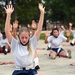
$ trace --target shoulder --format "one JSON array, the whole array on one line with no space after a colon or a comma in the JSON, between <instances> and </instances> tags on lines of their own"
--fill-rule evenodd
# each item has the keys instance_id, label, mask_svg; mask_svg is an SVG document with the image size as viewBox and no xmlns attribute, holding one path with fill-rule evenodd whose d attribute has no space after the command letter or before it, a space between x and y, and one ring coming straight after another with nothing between
<instances>
[{"instance_id":1,"label":"shoulder","mask_svg":"<svg viewBox=\"0 0 75 75\"><path fill-rule=\"evenodd\" d=\"M65 37L63 35L59 35L59 37Z\"/></svg>"},{"instance_id":2,"label":"shoulder","mask_svg":"<svg viewBox=\"0 0 75 75\"><path fill-rule=\"evenodd\" d=\"M48 41L53 39L55 37L52 35L50 36L49 36L47 40L48 40Z\"/></svg>"},{"instance_id":3,"label":"shoulder","mask_svg":"<svg viewBox=\"0 0 75 75\"><path fill-rule=\"evenodd\" d=\"M38 39L36 37L36 34L35 34L30 38L30 42L32 40Z\"/></svg>"},{"instance_id":4,"label":"shoulder","mask_svg":"<svg viewBox=\"0 0 75 75\"><path fill-rule=\"evenodd\" d=\"M12 38L11 44L13 42L17 43L15 42L19 42L19 40L18 40L13 37Z\"/></svg>"},{"instance_id":5,"label":"shoulder","mask_svg":"<svg viewBox=\"0 0 75 75\"><path fill-rule=\"evenodd\" d=\"M49 38L53 38L55 36L51 35L50 34Z\"/></svg>"}]
</instances>

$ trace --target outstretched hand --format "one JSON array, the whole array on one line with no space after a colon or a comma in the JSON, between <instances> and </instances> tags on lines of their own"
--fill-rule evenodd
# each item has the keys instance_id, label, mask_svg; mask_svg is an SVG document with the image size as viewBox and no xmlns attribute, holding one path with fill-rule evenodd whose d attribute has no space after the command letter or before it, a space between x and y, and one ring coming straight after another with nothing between
<instances>
[{"instance_id":1,"label":"outstretched hand","mask_svg":"<svg viewBox=\"0 0 75 75\"><path fill-rule=\"evenodd\" d=\"M13 28L16 29L18 28L18 21L16 19L14 23L13 21Z\"/></svg>"},{"instance_id":2,"label":"outstretched hand","mask_svg":"<svg viewBox=\"0 0 75 75\"><path fill-rule=\"evenodd\" d=\"M27 27L28 28L30 29L30 24L28 24Z\"/></svg>"},{"instance_id":3,"label":"outstretched hand","mask_svg":"<svg viewBox=\"0 0 75 75\"><path fill-rule=\"evenodd\" d=\"M50 36L50 31L46 31L45 34L46 37Z\"/></svg>"},{"instance_id":4,"label":"outstretched hand","mask_svg":"<svg viewBox=\"0 0 75 75\"><path fill-rule=\"evenodd\" d=\"M62 24L61 28L64 29L64 26Z\"/></svg>"},{"instance_id":5,"label":"outstretched hand","mask_svg":"<svg viewBox=\"0 0 75 75\"><path fill-rule=\"evenodd\" d=\"M44 8L42 3L39 3L39 8L40 12L41 12L45 13L45 6Z\"/></svg>"},{"instance_id":6,"label":"outstretched hand","mask_svg":"<svg viewBox=\"0 0 75 75\"><path fill-rule=\"evenodd\" d=\"M33 20L31 25L33 29L36 29L36 24L35 20Z\"/></svg>"},{"instance_id":7,"label":"outstretched hand","mask_svg":"<svg viewBox=\"0 0 75 75\"><path fill-rule=\"evenodd\" d=\"M70 26L72 27L73 24L70 22L69 25Z\"/></svg>"},{"instance_id":8,"label":"outstretched hand","mask_svg":"<svg viewBox=\"0 0 75 75\"><path fill-rule=\"evenodd\" d=\"M12 14L14 10L13 5L8 5L5 7L4 8L6 12L6 14Z\"/></svg>"}]
</instances>

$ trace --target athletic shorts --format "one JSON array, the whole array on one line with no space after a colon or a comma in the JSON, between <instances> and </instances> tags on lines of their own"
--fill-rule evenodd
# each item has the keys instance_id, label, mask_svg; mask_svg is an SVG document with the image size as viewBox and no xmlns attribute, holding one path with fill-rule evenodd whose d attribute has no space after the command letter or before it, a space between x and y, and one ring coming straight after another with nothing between
<instances>
[{"instance_id":1,"label":"athletic shorts","mask_svg":"<svg viewBox=\"0 0 75 75\"><path fill-rule=\"evenodd\" d=\"M52 48L49 50L52 50L58 54L58 55L63 51L65 50L62 48Z\"/></svg>"},{"instance_id":2,"label":"athletic shorts","mask_svg":"<svg viewBox=\"0 0 75 75\"><path fill-rule=\"evenodd\" d=\"M33 75L37 74L37 71L34 69L30 69L28 70L15 70L12 75Z\"/></svg>"}]
</instances>

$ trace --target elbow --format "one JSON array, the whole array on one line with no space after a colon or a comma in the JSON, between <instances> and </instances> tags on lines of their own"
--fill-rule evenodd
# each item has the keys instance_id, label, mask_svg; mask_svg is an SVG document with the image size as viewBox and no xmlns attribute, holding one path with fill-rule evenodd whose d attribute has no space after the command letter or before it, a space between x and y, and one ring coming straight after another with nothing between
<instances>
[{"instance_id":1,"label":"elbow","mask_svg":"<svg viewBox=\"0 0 75 75\"><path fill-rule=\"evenodd\" d=\"M70 42L68 40L65 42Z\"/></svg>"},{"instance_id":2,"label":"elbow","mask_svg":"<svg viewBox=\"0 0 75 75\"><path fill-rule=\"evenodd\" d=\"M69 42L69 39L67 39L66 42Z\"/></svg>"},{"instance_id":3,"label":"elbow","mask_svg":"<svg viewBox=\"0 0 75 75\"><path fill-rule=\"evenodd\" d=\"M49 42L46 40L43 42L46 44Z\"/></svg>"}]
</instances>

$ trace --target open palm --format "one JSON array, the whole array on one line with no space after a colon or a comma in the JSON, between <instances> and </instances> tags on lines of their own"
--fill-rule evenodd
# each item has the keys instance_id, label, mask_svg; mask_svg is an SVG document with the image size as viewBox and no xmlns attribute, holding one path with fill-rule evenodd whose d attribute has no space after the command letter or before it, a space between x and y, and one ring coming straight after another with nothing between
<instances>
[{"instance_id":1,"label":"open palm","mask_svg":"<svg viewBox=\"0 0 75 75\"><path fill-rule=\"evenodd\" d=\"M5 7L4 8L7 14L13 14L11 13L15 10L14 9L12 5L8 5Z\"/></svg>"},{"instance_id":2,"label":"open palm","mask_svg":"<svg viewBox=\"0 0 75 75\"><path fill-rule=\"evenodd\" d=\"M42 3L39 3L39 10L44 13L45 11L45 6L44 8Z\"/></svg>"}]
</instances>

